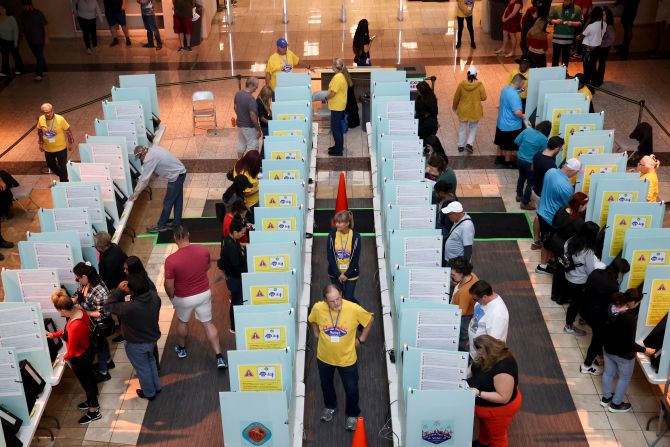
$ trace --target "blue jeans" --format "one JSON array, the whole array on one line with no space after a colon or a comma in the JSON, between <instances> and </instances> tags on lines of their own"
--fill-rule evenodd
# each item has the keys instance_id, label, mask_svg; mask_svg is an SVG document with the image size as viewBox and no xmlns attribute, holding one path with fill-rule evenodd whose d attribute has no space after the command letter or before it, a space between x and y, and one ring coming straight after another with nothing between
<instances>
[{"instance_id":1,"label":"blue jeans","mask_svg":"<svg viewBox=\"0 0 670 447\"><path fill-rule=\"evenodd\" d=\"M41 76L47 71L47 64L44 55L44 44L37 45L35 44L29 44L31 51L36 59L36 75Z\"/></svg>"},{"instance_id":2,"label":"blue jeans","mask_svg":"<svg viewBox=\"0 0 670 447\"><path fill-rule=\"evenodd\" d=\"M317 359L317 362L325 407L331 409L337 409L337 399L334 384L334 375L336 370L338 371L345 391L346 403L345 413L347 417L358 417L360 413L359 403L358 372L357 363L346 367L339 367L328 364Z\"/></svg>"},{"instance_id":3,"label":"blue jeans","mask_svg":"<svg viewBox=\"0 0 670 447\"><path fill-rule=\"evenodd\" d=\"M331 283L338 286L342 289L342 294L343 298L349 301L359 304L354 294L356 286L357 280L349 280L343 283L340 282L338 278L330 276Z\"/></svg>"},{"instance_id":4,"label":"blue jeans","mask_svg":"<svg viewBox=\"0 0 670 447\"><path fill-rule=\"evenodd\" d=\"M533 183L533 173L531 169L532 164L522 160L518 158L517 162L519 177L518 176L516 196L522 196L522 204L528 204L530 200L531 196L531 190ZM523 187L525 182L525 188Z\"/></svg>"},{"instance_id":5,"label":"blue jeans","mask_svg":"<svg viewBox=\"0 0 670 447\"><path fill-rule=\"evenodd\" d=\"M635 358L629 359L625 359L616 355L608 354L605 350L604 355L605 364L604 367L604 372L602 377L603 397L608 398L612 397L612 388L614 376L618 374L618 379L612 402L613 404L618 405L622 403L627 389L630 383L635 364Z\"/></svg>"},{"instance_id":6,"label":"blue jeans","mask_svg":"<svg viewBox=\"0 0 670 447\"><path fill-rule=\"evenodd\" d=\"M146 397L153 397L162 389L159 378L154 353L155 343L134 343L126 342L125 347L126 353L130 362L133 366L139 379L140 385L143 392Z\"/></svg>"},{"instance_id":7,"label":"blue jeans","mask_svg":"<svg viewBox=\"0 0 670 447\"><path fill-rule=\"evenodd\" d=\"M334 152L339 154L343 154L343 140L342 121L344 118L344 111L335 111L331 110L331 114L330 123L334 141Z\"/></svg>"},{"instance_id":8,"label":"blue jeans","mask_svg":"<svg viewBox=\"0 0 670 447\"><path fill-rule=\"evenodd\" d=\"M97 339L97 349L96 353L98 358L98 371L103 375L107 374L108 370L108 364L111 360L111 355L109 343L108 339L105 337L96 335Z\"/></svg>"},{"instance_id":9,"label":"blue jeans","mask_svg":"<svg viewBox=\"0 0 670 447\"><path fill-rule=\"evenodd\" d=\"M174 182L168 182L167 189L163 204L163 209L158 222L158 226L165 226L170 216L171 211L174 207L174 225L180 225L183 211L183 185L186 177L186 173L180 175Z\"/></svg>"},{"instance_id":10,"label":"blue jeans","mask_svg":"<svg viewBox=\"0 0 670 447\"><path fill-rule=\"evenodd\" d=\"M154 15L146 15L142 14L142 19L144 26L147 31L147 35L148 45L153 48L154 44L154 34L155 36L156 44L158 47L162 47L162 43L159 32Z\"/></svg>"}]
</instances>

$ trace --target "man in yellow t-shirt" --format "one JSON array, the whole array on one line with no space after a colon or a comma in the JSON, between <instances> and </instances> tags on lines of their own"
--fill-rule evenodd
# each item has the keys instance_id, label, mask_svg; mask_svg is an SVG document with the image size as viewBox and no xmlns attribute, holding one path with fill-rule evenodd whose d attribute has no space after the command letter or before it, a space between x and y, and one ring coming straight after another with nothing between
<instances>
[{"instance_id":1,"label":"man in yellow t-shirt","mask_svg":"<svg viewBox=\"0 0 670 447\"><path fill-rule=\"evenodd\" d=\"M363 344L368 336L373 322L373 314L367 311L357 304L343 299L340 290L336 285L330 284L324 288L323 295L325 300L315 303L308 317L314 336L318 339L317 362L325 407L320 418L322 422L331 422L338 405L333 381L336 369L338 371L345 391L346 401L345 416L346 414L345 429L351 431L355 430L356 420L360 413L358 381L358 369L356 348ZM356 336L359 324L364 327L360 335Z\"/></svg>"},{"instance_id":2,"label":"man in yellow t-shirt","mask_svg":"<svg viewBox=\"0 0 670 447\"><path fill-rule=\"evenodd\" d=\"M527 98L528 80L530 74L529 70L531 65L530 59L526 56L522 56L514 61L519 65L511 71L508 76L508 82L509 84L516 74L521 74L526 78L519 89L519 95L522 100L523 109L525 112L526 98Z\"/></svg>"},{"instance_id":3,"label":"man in yellow t-shirt","mask_svg":"<svg viewBox=\"0 0 670 447\"><path fill-rule=\"evenodd\" d=\"M67 154L68 150L72 151L74 140L68 123L63 116L54 113L52 104L46 103L41 106L42 115L39 118L37 123L38 143L40 152L44 152L46 161L48 167L54 174L58 176L61 182L68 182L67 166Z\"/></svg>"},{"instance_id":4,"label":"man in yellow t-shirt","mask_svg":"<svg viewBox=\"0 0 670 447\"><path fill-rule=\"evenodd\" d=\"M276 41L277 48L276 52L268 59L266 66L266 83L274 92L276 88L276 74L281 71L286 72L292 72L295 67L306 68L311 71L311 65L306 66L300 62L300 58L288 48L288 42L283 38L281 38Z\"/></svg>"}]
</instances>

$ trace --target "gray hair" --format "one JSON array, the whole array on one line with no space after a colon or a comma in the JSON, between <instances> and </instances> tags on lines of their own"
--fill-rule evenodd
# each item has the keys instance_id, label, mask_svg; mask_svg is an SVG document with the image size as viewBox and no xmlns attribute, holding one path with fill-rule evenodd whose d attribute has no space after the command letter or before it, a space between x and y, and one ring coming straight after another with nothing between
<instances>
[{"instance_id":1,"label":"gray hair","mask_svg":"<svg viewBox=\"0 0 670 447\"><path fill-rule=\"evenodd\" d=\"M245 83L245 87L249 88L250 87L254 87L258 86L258 79L254 77L247 77Z\"/></svg>"},{"instance_id":2,"label":"gray hair","mask_svg":"<svg viewBox=\"0 0 670 447\"><path fill-rule=\"evenodd\" d=\"M147 152L148 152L149 148L145 146L141 145L139 145L135 147L134 151L134 155L137 157L139 157Z\"/></svg>"}]
</instances>

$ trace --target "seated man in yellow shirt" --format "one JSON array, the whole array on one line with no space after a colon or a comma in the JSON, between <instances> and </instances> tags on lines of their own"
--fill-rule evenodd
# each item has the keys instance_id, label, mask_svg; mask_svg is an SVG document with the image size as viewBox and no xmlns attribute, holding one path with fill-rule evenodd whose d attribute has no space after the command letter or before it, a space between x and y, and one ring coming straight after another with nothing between
<instances>
[{"instance_id":1,"label":"seated man in yellow shirt","mask_svg":"<svg viewBox=\"0 0 670 447\"><path fill-rule=\"evenodd\" d=\"M320 418L323 423L332 421L337 405L336 393L333 382L335 371L339 372L346 396L345 423L345 429L351 431L355 429L357 417L361 414L359 406L358 369L356 348L366 341L373 322L373 315L357 304L343 299L339 288L335 285L330 284L324 288L323 294L324 300L314 304L308 318L314 336L318 339L317 362L325 407ZM365 327L357 338L357 330L359 325Z\"/></svg>"},{"instance_id":2,"label":"seated man in yellow shirt","mask_svg":"<svg viewBox=\"0 0 670 447\"><path fill-rule=\"evenodd\" d=\"M276 52L269 57L266 66L266 84L269 85L273 92L276 90L276 74L281 71L284 72L291 72L296 67L305 68L311 71L311 65L305 65L295 53L288 49L288 43L285 38L281 38L276 41L277 48Z\"/></svg>"},{"instance_id":3,"label":"seated man in yellow shirt","mask_svg":"<svg viewBox=\"0 0 670 447\"><path fill-rule=\"evenodd\" d=\"M74 139L68 123L63 116L54 113L52 104L46 103L41 106L42 115L39 118L37 123L38 143L40 152L44 152L48 168L57 176L61 182L68 182L67 166L67 151L73 149Z\"/></svg>"}]
</instances>

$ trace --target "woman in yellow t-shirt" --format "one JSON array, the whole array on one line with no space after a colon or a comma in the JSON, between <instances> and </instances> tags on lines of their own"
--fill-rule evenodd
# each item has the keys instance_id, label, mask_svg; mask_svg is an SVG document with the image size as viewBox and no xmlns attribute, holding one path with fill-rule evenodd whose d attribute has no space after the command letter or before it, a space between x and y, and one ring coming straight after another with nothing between
<instances>
[{"instance_id":1,"label":"woman in yellow t-shirt","mask_svg":"<svg viewBox=\"0 0 670 447\"><path fill-rule=\"evenodd\" d=\"M637 170L640 174L640 179L649 181L649 185L647 198L647 202L658 202L658 179L656 171L660 164L660 163L653 154L642 157L638 163ZM636 172L632 168L629 172Z\"/></svg>"},{"instance_id":2,"label":"woman in yellow t-shirt","mask_svg":"<svg viewBox=\"0 0 670 447\"><path fill-rule=\"evenodd\" d=\"M457 5L457 36L456 47L458 50L461 46L461 41L464 25L464 21L466 22L470 38L470 42L471 48L475 49L476 47L474 36L473 21L474 0L458 0Z\"/></svg>"},{"instance_id":3,"label":"woman in yellow t-shirt","mask_svg":"<svg viewBox=\"0 0 670 447\"><path fill-rule=\"evenodd\" d=\"M258 178L261 166L261 159L259 151L255 150L250 150L244 154L244 155L235 165L233 172L233 178L240 174L241 174L247 177L252 186L244 190L244 198L245 204L249 210L247 217L247 219L250 223L254 223L254 207L258 206L259 198L259 189Z\"/></svg>"},{"instance_id":4,"label":"woman in yellow t-shirt","mask_svg":"<svg viewBox=\"0 0 670 447\"><path fill-rule=\"evenodd\" d=\"M342 123L347 103L347 96L348 88L354 84L349 73L344 64L341 58L334 59L332 68L335 73L329 84L328 91L326 98L331 114L330 124L335 144L328 149L328 154L334 156L343 156L343 134Z\"/></svg>"},{"instance_id":5,"label":"woman in yellow t-shirt","mask_svg":"<svg viewBox=\"0 0 670 447\"><path fill-rule=\"evenodd\" d=\"M351 211L344 210L337 213L334 217L335 229L331 230L328 237L327 251L328 269L328 274L332 284L339 286L343 291L343 295L345 299L358 303L354 296L356 282L359 276L359 260L361 248L361 235L353 230L353 215Z\"/></svg>"}]
</instances>

